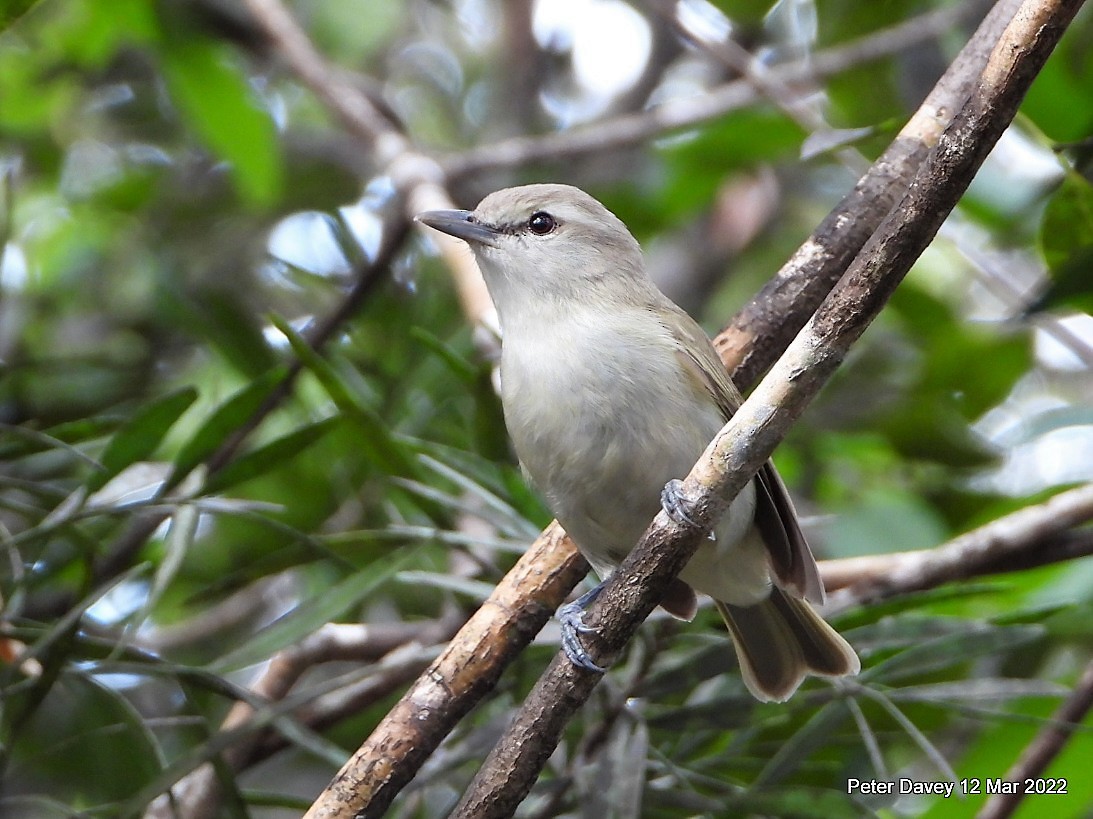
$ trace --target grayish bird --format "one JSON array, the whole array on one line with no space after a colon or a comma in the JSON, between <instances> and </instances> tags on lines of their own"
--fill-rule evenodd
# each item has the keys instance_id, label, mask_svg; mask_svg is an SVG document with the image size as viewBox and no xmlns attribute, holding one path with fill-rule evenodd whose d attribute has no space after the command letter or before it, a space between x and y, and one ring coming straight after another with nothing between
<instances>
[{"instance_id":1,"label":"grayish bird","mask_svg":"<svg viewBox=\"0 0 1093 819\"><path fill-rule=\"evenodd\" d=\"M662 504L677 514L674 489L742 401L707 336L694 321L659 291L646 273L641 248L623 223L599 202L575 187L548 183L501 190L486 197L474 211L430 211L417 216L418 221L469 243L497 309L502 332L501 391L506 424L523 469L600 577L606 578L635 546ZM842 676L858 673L861 664L851 646L810 607L823 601L823 585L784 484L769 461L738 497L671 586L661 605L676 616L691 620L697 608L695 590L712 596L732 635L746 686L761 701L782 701L791 696L806 675ZM580 642L582 608L600 587L560 610L565 651L575 663L597 669Z\"/></svg>"}]
</instances>

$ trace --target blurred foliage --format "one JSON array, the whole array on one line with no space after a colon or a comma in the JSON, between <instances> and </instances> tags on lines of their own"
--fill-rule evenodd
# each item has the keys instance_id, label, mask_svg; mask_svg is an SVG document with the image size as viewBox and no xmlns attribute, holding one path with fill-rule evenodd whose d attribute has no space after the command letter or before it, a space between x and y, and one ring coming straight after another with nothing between
<instances>
[{"instance_id":1,"label":"blurred foliage","mask_svg":"<svg viewBox=\"0 0 1093 819\"><path fill-rule=\"evenodd\" d=\"M424 623L454 604L469 611L550 517L513 464L490 374L428 242L409 242L387 277L319 355L307 349L303 328L336 310L398 208L389 180L270 53L241 6L229 0L45 0L9 3L0 10L0 712L0 817L137 816L149 800L228 745L219 722L271 657L329 622ZM776 457L822 555L841 556L924 548L1093 476L1093 197L1090 179L1093 15L1085 11L1038 79L1019 119L942 235ZM1091 653L1093 568L1090 559L935 589L844 614L837 622L864 658L860 688L810 683L786 706L759 706L746 695L710 611L690 627L654 618L583 711L520 816L971 816L984 798L847 796L847 779L1000 777L1046 720ZM417 143L457 151L511 135L587 126L655 99L697 94L730 75L700 51L678 44L663 19L641 4L597 3L636 16L668 46L642 56L623 26L576 30L595 5L573 0L561 21L549 2L297 0L291 8L324 53L391 109ZM648 144L455 181L462 205L501 185L550 178L587 187L634 227L665 287L715 330L788 256L855 179L831 152L800 159L807 131L768 102ZM225 816L296 816L397 697L397 691L353 712L322 736L285 712L261 711L289 747L237 776L221 765ZM833 127L869 129L855 147L877 153L966 39L967 27L897 55L851 68L812 90ZM704 20L727 14L743 42L774 61L844 42L940 5L932 2L719 2L692 5ZM442 816L471 777L495 733L554 651L547 629L394 806L391 816ZM1047 772L1070 783L1066 796L1029 798L1020 815L1078 816L1093 801L1088 724ZM347 682L323 666L292 695L300 705ZM606 90L607 64L581 62L596 51L637 70Z\"/></svg>"}]
</instances>

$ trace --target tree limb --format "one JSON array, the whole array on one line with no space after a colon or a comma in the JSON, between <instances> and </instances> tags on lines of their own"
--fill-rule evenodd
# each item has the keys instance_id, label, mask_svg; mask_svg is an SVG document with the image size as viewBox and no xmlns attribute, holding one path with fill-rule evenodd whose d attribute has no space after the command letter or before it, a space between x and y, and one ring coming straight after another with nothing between
<instances>
[{"instance_id":1,"label":"tree limb","mask_svg":"<svg viewBox=\"0 0 1093 819\"><path fill-rule=\"evenodd\" d=\"M749 361L746 371L722 348L722 355L740 386L746 388L783 348L791 337L779 330L787 320L802 325L829 290L804 285L812 272L802 261L819 257L827 279L839 260L847 265L872 231L845 229L849 225L877 225L881 217L867 196L877 191L890 198L905 189L942 127L937 122L948 123L970 90L1016 5L1015 0L1002 0L987 17L903 132L913 137L916 149L900 151L898 163L887 154L823 224L797 255L779 274L779 291L798 293L788 306L782 299L782 311L754 311L745 323L753 335L780 339L781 346L766 343ZM399 791L473 703L459 698L479 694L489 688L442 692L435 687L434 669L446 669L449 653L454 658L467 657L470 647L478 647L481 624L458 633L445 653L380 724L312 807L310 817L380 817ZM523 598L513 602L513 612L523 612L519 620L509 611L487 604L476 617L493 616L497 642L475 659L477 675L496 681L504 667L525 647L520 635L529 640L587 571L587 565L555 522L533 543L502 582L507 587L512 579L528 584ZM926 26L920 20L859 41L884 53L890 53L894 38L916 38ZM374 770L354 770L382 747L392 772L380 778ZM409 721L414 731L415 743L395 744L392 739ZM523 628L523 619L531 616L530 600L541 601L534 630ZM435 699L427 707L414 699L418 686L429 687ZM489 151L499 164L506 162L506 154L495 147ZM548 587L532 578L569 578ZM856 45L846 47L860 53L867 49ZM450 174L459 171L448 164ZM835 53L827 57L834 64Z\"/></svg>"},{"instance_id":2,"label":"tree limb","mask_svg":"<svg viewBox=\"0 0 1093 819\"><path fill-rule=\"evenodd\" d=\"M308 327L304 335L313 348L318 350L325 346L347 319L358 310L382 279L408 233L408 222L404 220L388 220L383 233L384 241L374 257L354 270L354 284L338 306L326 317ZM214 474L232 461L248 438L261 424L291 393L293 386L303 367L299 360L294 360L288 367L285 375L248 420L237 429L206 460L207 473ZM95 562L92 570L95 583L104 583L129 568L138 552L168 515L156 510L136 517L103 558ZM73 606L72 599L52 599L44 607L26 608L29 615L46 620Z\"/></svg>"},{"instance_id":3,"label":"tree limb","mask_svg":"<svg viewBox=\"0 0 1093 819\"><path fill-rule=\"evenodd\" d=\"M306 814L306 819L332 819L336 817L381 817L395 795L410 781L426 758L464 714L494 685L510 659L533 638L571 588L587 573L587 563L569 546L571 558L558 562L547 559L549 551L560 546L564 533L555 522L541 535L534 546L505 577L441 655L415 683L351 757Z\"/></svg>"},{"instance_id":4,"label":"tree limb","mask_svg":"<svg viewBox=\"0 0 1093 819\"><path fill-rule=\"evenodd\" d=\"M1021 0L1000 0L989 12L977 30L887 149L785 264L715 338L715 348L740 382L750 383L757 378L804 325L821 299L828 293L883 220L907 190L916 172L966 99L1000 34L1019 6Z\"/></svg>"},{"instance_id":5,"label":"tree limb","mask_svg":"<svg viewBox=\"0 0 1093 819\"><path fill-rule=\"evenodd\" d=\"M967 101L940 139L898 207L889 215L840 282L772 370L714 440L684 482L682 496L687 500L692 524L677 524L661 511L637 547L621 565L586 614L586 622L595 629L588 641L593 659L602 665L614 657L651 610L729 503L764 462L884 304L960 198L989 151L1011 121L1024 94L1081 3L1077 0L1030 0L1023 4L1000 38ZM566 723L588 696L601 675L575 666L559 651L479 771L452 816L479 819L510 816L528 792L557 743Z\"/></svg>"},{"instance_id":6,"label":"tree limb","mask_svg":"<svg viewBox=\"0 0 1093 819\"><path fill-rule=\"evenodd\" d=\"M242 737L220 755L221 764L231 771L239 772L290 744L284 736L267 727L254 702L279 703L287 697L304 673L318 665L339 660L360 663L379 662L411 646L430 646L446 641L463 621L458 612L452 611L435 621L377 625L359 624L327 624L295 645L273 656L262 674L249 687L253 700L236 700L221 724L219 734L234 733ZM411 680L428 661L409 659L405 662L389 663L387 668L344 690L325 695L320 700L338 697L335 707L319 701L296 710L292 718L314 731L330 724L336 717L358 712ZM222 799L221 774L212 763L205 763L190 772L171 787L169 793L153 801L144 812L144 819L213 819L221 813Z\"/></svg>"},{"instance_id":7,"label":"tree limb","mask_svg":"<svg viewBox=\"0 0 1093 819\"><path fill-rule=\"evenodd\" d=\"M871 603L897 595L932 588L944 583L990 573L1028 567L1031 560L1069 559L1089 547L1089 538L1063 538L1069 531L1093 519L1093 483L1066 491L1038 505L1027 507L995 520L933 549L823 561L821 571L826 588L833 592L828 599L828 609L839 610Z\"/></svg>"}]
</instances>

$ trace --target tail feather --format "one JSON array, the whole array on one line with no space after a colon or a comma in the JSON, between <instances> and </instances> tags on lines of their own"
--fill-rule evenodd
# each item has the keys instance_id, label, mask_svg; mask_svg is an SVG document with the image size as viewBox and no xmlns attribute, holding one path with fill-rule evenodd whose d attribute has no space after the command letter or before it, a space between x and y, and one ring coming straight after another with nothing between
<instances>
[{"instance_id":1,"label":"tail feather","mask_svg":"<svg viewBox=\"0 0 1093 819\"><path fill-rule=\"evenodd\" d=\"M819 616L808 603L774 587L768 600L752 606L737 606L716 601L717 607L728 627L733 639L745 684L754 696L761 701L785 701L793 694L807 674L836 677L856 674L860 669L860 661L850 644Z\"/></svg>"}]
</instances>

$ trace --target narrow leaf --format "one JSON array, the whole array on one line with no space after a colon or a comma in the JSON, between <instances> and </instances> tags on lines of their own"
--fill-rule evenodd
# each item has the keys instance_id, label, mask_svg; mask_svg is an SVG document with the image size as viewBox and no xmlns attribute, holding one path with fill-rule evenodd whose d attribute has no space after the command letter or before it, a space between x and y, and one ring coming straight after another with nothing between
<instances>
[{"instance_id":1,"label":"narrow leaf","mask_svg":"<svg viewBox=\"0 0 1093 819\"><path fill-rule=\"evenodd\" d=\"M247 644L216 661L211 670L221 673L239 669L268 659L277 652L295 643L327 623L333 621L366 598L391 578L417 553L416 548L388 561L385 565L373 564L366 570L352 573L321 596L307 600L253 636Z\"/></svg>"},{"instance_id":2,"label":"narrow leaf","mask_svg":"<svg viewBox=\"0 0 1093 819\"><path fill-rule=\"evenodd\" d=\"M419 571L407 571L399 573L396 579L402 583L416 587L427 586L452 591L465 596L477 602L481 602L488 598L494 589L494 584L478 581L437 572Z\"/></svg>"},{"instance_id":3,"label":"narrow leaf","mask_svg":"<svg viewBox=\"0 0 1093 819\"><path fill-rule=\"evenodd\" d=\"M887 683L902 677L918 675L963 663L978 657L1017 647L1042 637L1044 628L1034 625L1001 628L991 627L925 641L871 667L862 673L862 680L882 680Z\"/></svg>"},{"instance_id":4,"label":"narrow leaf","mask_svg":"<svg viewBox=\"0 0 1093 819\"><path fill-rule=\"evenodd\" d=\"M230 163L236 188L244 201L255 207L268 206L280 194L283 180L283 167L279 153L276 128L268 112L260 108L242 73L231 64L228 50L215 42L194 37L180 38L168 36L161 51L163 72L171 96L187 122L214 153Z\"/></svg>"},{"instance_id":5,"label":"narrow leaf","mask_svg":"<svg viewBox=\"0 0 1093 819\"><path fill-rule=\"evenodd\" d=\"M391 474L414 474L414 465L404 446L397 442L386 424L378 414L358 401L329 362L322 358L301 335L279 316L272 316L271 321L286 337L302 365L316 377L337 407L359 431L358 440L361 446L361 455L376 464L381 471Z\"/></svg>"},{"instance_id":6,"label":"narrow leaf","mask_svg":"<svg viewBox=\"0 0 1093 819\"><path fill-rule=\"evenodd\" d=\"M277 367L238 392L217 408L181 449L175 458L173 474L167 484L168 489L175 485L221 446L251 418L284 377L284 370Z\"/></svg>"},{"instance_id":7,"label":"narrow leaf","mask_svg":"<svg viewBox=\"0 0 1093 819\"><path fill-rule=\"evenodd\" d=\"M825 704L787 741L781 744L778 751L772 756L753 782L752 787L769 786L783 780L795 770L817 749L828 743L838 727L845 722L847 715L845 703L837 701Z\"/></svg>"},{"instance_id":8,"label":"narrow leaf","mask_svg":"<svg viewBox=\"0 0 1093 819\"><path fill-rule=\"evenodd\" d=\"M105 471L96 474L90 484L91 491L99 490L112 478L134 463L149 458L160 444L168 431L197 398L197 391L192 387L186 387L156 400L140 410L114 434L102 454L101 461Z\"/></svg>"},{"instance_id":9,"label":"narrow leaf","mask_svg":"<svg viewBox=\"0 0 1093 819\"><path fill-rule=\"evenodd\" d=\"M205 491L212 493L219 492L258 477L285 464L301 452L316 442L340 423L340 419L329 418L300 428L239 457L211 476L205 486Z\"/></svg>"}]
</instances>

